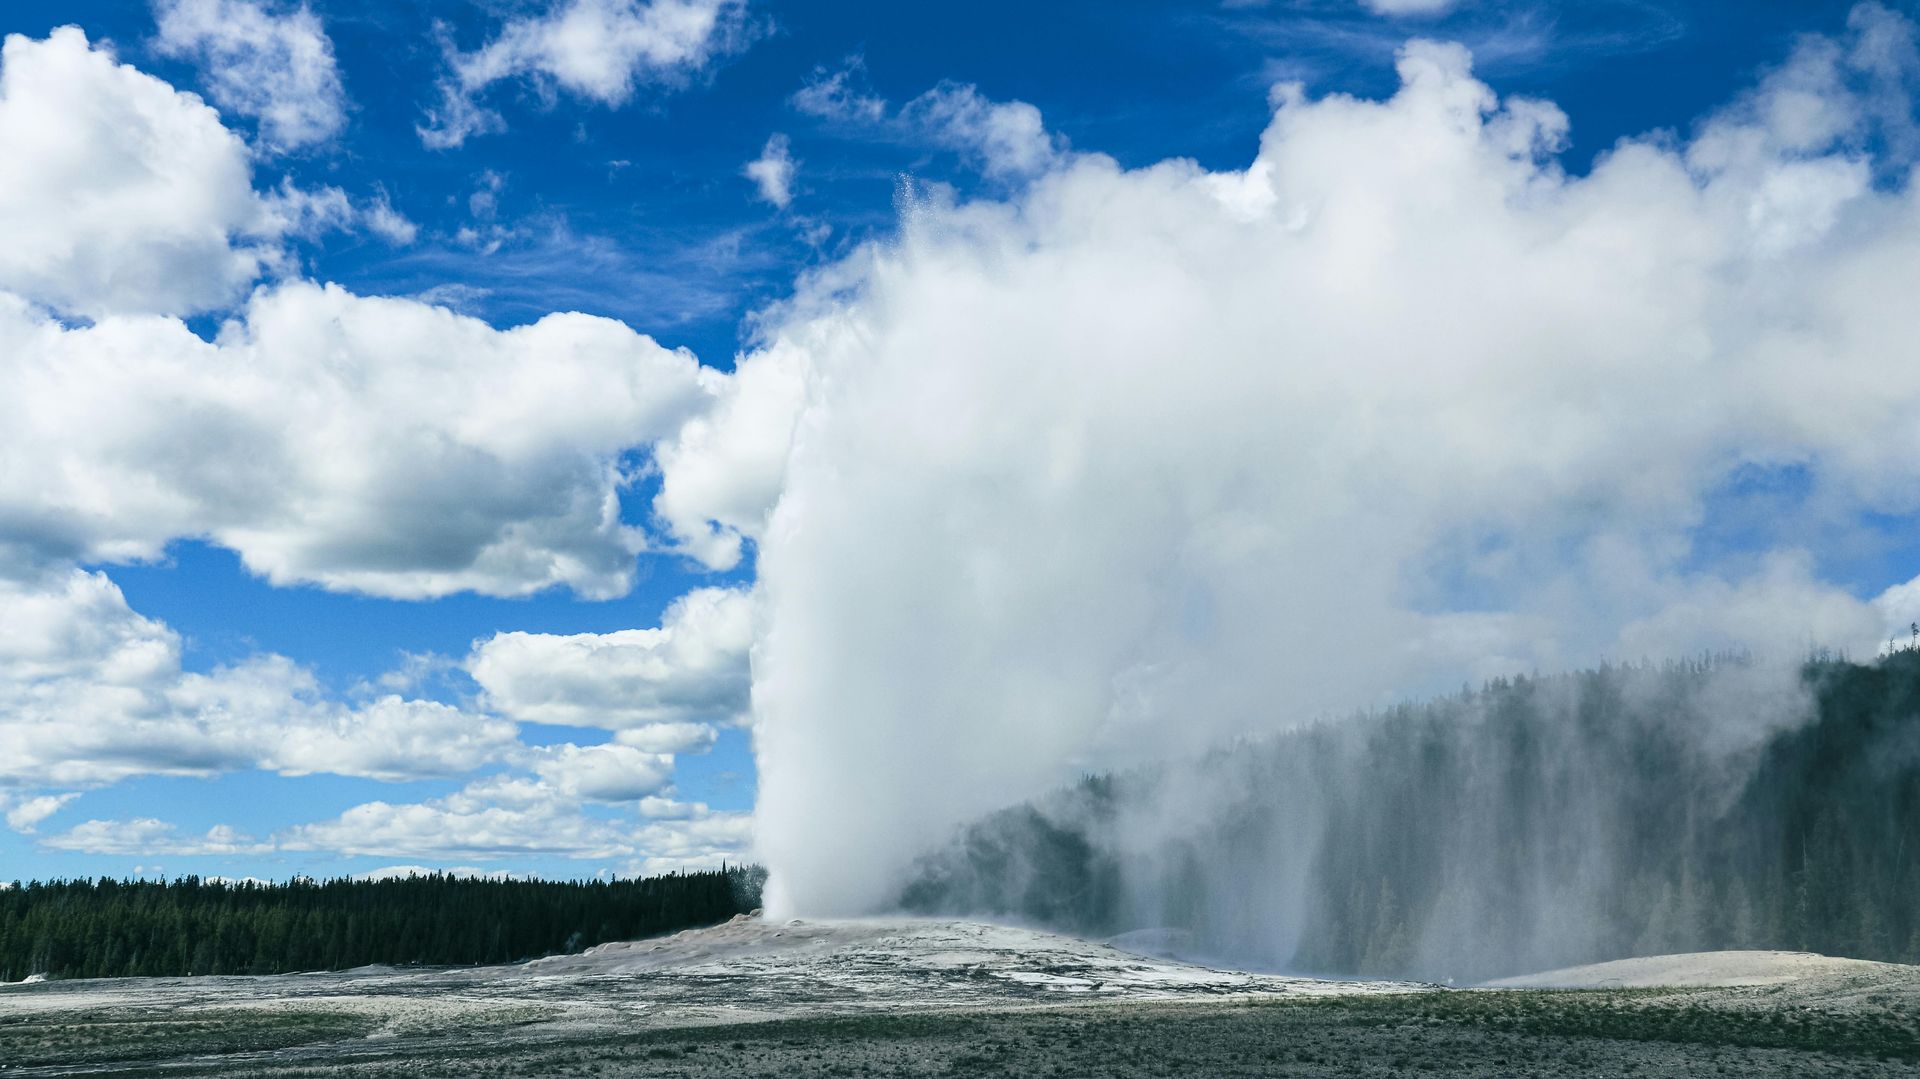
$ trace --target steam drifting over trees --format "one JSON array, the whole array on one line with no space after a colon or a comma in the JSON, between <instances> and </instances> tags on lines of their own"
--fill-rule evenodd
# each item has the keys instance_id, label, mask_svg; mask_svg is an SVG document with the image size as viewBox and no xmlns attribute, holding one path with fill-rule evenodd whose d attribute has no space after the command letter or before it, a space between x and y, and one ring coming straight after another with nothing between
<instances>
[{"instance_id":1,"label":"steam drifting over trees","mask_svg":"<svg viewBox=\"0 0 1920 1079\"><path fill-rule=\"evenodd\" d=\"M1195 951L1314 972L1467 980L1629 956L1724 948L1790 949L1920 963L1920 652L1900 652L1869 666L1825 657L1788 671L1728 658L1655 667L1606 667L1572 675L1494 680L1482 690L1238 745L1197 760L1105 776L976 822L919 864L902 897L911 910L1013 915L1085 933L1106 934L1153 926L1189 931Z\"/></svg>"}]
</instances>

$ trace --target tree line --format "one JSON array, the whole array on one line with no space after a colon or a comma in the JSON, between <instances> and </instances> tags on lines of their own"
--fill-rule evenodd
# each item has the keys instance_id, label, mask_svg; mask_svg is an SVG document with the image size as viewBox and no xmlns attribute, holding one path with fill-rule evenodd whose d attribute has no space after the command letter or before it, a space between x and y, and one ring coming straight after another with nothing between
<instances>
[{"instance_id":1,"label":"tree line","mask_svg":"<svg viewBox=\"0 0 1920 1079\"><path fill-rule=\"evenodd\" d=\"M1873 959L1920 963L1920 652L1905 651L1865 664L1822 655L1783 675L1733 656L1494 681L1481 689L1228 747L1201 759L1103 776L975 822L921 861L903 891L903 905L922 912L1011 915L1095 936L1154 926L1186 930L1199 951L1308 972L1469 980L1639 955L1733 948L1804 950Z\"/></svg>"},{"instance_id":2,"label":"tree line","mask_svg":"<svg viewBox=\"0 0 1920 1079\"><path fill-rule=\"evenodd\" d=\"M0 889L0 980L19 980L27 976L90 977L262 974L345 969L369 965L457 965L499 963L573 951L604 941L632 939L721 922L757 907L764 872L753 866L631 879L578 881L476 879L433 874L377 880L297 878L284 883L216 880L190 876L169 880L64 880L18 883Z\"/></svg>"}]
</instances>

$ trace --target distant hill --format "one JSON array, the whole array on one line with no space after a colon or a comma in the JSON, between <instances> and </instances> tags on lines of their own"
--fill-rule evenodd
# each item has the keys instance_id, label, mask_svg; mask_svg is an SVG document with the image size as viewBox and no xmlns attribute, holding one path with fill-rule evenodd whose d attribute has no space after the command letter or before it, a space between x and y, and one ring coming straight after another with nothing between
<instances>
[{"instance_id":1,"label":"distant hill","mask_svg":"<svg viewBox=\"0 0 1920 1079\"><path fill-rule=\"evenodd\" d=\"M1173 926L1201 953L1292 970L1466 981L1628 957L1714 949L1784 949L1920 963L1920 653L1900 652L1868 665L1824 657L1788 670L1727 658L1496 681L1476 691L1235 745L1199 759L1100 777L976 822L922 860L902 892L902 906L916 912L1014 917L1091 936Z\"/></svg>"}]
</instances>

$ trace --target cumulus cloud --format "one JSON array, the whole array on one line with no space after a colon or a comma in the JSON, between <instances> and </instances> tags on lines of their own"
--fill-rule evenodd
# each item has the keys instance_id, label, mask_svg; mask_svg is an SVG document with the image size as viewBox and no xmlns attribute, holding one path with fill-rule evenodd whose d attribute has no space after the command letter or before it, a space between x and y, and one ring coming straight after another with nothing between
<instances>
[{"instance_id":1,"label":"cumulus cloud","mask_svg":"<svg viewBox=\"0 0 1920 1079\"><path fill-rule=\"evenodd\" d=\"M223 544L268 581L414 599L465 590L515 596L558 585L595 598L625 593L647 536L622 520L621 498L647 467L644 450L716 402L721 378L615 321L561 313L504 332L422 301L361 297L334 286L295 281L263 286L207 340L173 316L228 304L249 282L284 265L281 240L352 227L409 243L417 231L381 192L365 201L332 187L253 190L246 148L199 99L116 62L73 28L39 41L10 36L0 57L0 222L12 238L0 260L0 492L0 807L10 828L31 832L84 789L140 774L205 775L246 768L402 780L459 775L501 764L514 771L427 806L395 808L390 833L435 813L467 823L470 843L502 849L544 825L573 829L578 848L645 854L580 806L665 795L675 752L702 752L745 708L746 599L720 590L683 599L660 628L601 651L629 659L608 674L651 691L650 704L621 701L606 714L623 737L605 746L523 747L513 719L363 686L345 702L287 657L263 653L208 671L185 670L176 632L131 610L111 579L77 564L157 559L180 537ZM248 65L289 66L286 76L311 90L328 48L311 13L230 0L161 4L162 44L213 65L215 98L261 115L263 138L280 149L326 137L326 124L275 96L295 84L239 86ZM315 840L304 832L254 839L228 828L190 836L159 820L87 821L45 841L53 847L109 853L256 853ZM590 659L571 683L529 709L593 708Z\"/></svg>"},{"instance_id":2,"label":"cumulus cloud","mask_svg":"<svg viewBox=\"0 0 1920 1079\"><path fill-rule=\"evenodd\" d=\"M292 150L331 139L345 124L346 102L330 41L318 17L305 5L282 9L249 0L156 0L157 48L161 54L193 60L203 71L209 96L223 110L258 119L262 143L276 151Z\"/></svg>"},{"instance_id":3,"label":"cumulus cloud","mask_svg":"<svg viewBox=\"0 0 1920 1079\"><path fill-rule=\"evenodd\" d=\"M1803 48L1748 96L1706 119L1691 138L1627 139L1578 177L1555 163L1569 120L1549 103L1496 96L1457 47L1414 42L1399 57L1400 90L1384 101L1279 90L1273 119L1247 168L1214 174L1182 160L1129 171L1095 154L1068 156L1001 199L958 202L937 192L908 205L897 241L807 282L732 377L743 387L775 366L790 371L789 418L728 434L709 413L699 448L663 448L662 515L688 537L757 539L760 630L752 653L762 848L789 909L845 912L887 902L902 864L962 820L1098 767L1179 753L1243 732L1457 686L1463 673L1563 668L1603 657L1723 647L1796 650L1811 642L1871 653L1896 602L1873 605L1822 576L1806 529L1755 530L1736 554L1694 544L1743 469L1806 475L1808 523L1920 512L1920 353L1905 284L1920 275L1920 208L1878 97L1899 79L1852 57L1889 55L1883 9L1867 8L1820 71L1821 50ZM700 473L728 455L757 462L777 496L717 510Z\"/></svg>"},{"instance_id":4,"label":"cumulus cloud","mask_svg":"<svg viewBox=\"0 0 1920 1079\"><path fill-rule=\"evenodd\" d=\"M469 790L423 803L369 802L350 808L336 818L294 827L278 838L281 849L330 851L345 855L368 855L428 860L543 855L583 858L616 858L632 848L629 829L577 813L572 805L552 798L521 798L504 803Z\"/></svg>"},{"instance_id":5,"label":"cumulus cloud","mask_svg":"<svg viewBox=\"0 0 1920 1079\"><path fill-rule=\"evenodd\" d=\"M808 348L790 340L760 351L715 388L710 406L690 416L679 430L653 448L660 470L660 487L653 504L654 515L684 552L712 569L731 569L742 560L744 541L761 539L767 518L782 485L795 422L807 392Z\"/></svg>"},{"instance_id":6,"label":"cumulus cloud","mask_svg":"<svg viewBox=\"0 0 1920 1079\"><path fill-rule=\"evenodd\" d=\"M554 790L567 797L596 802L619 802L636 801L654 794L666 786L671 777L674 760L670 754L650 753L621 743L590 746L564 745L540 749L529 765L536 775Z\"/></svg>"},{"instance_id":7,"label":"cumulus cloud","mask_svg":"<svg viewBox=\"0 0 1920 1079\"><path fill-rule=\"evenodd\" d=\"M792 184L797 165L790 154L790 140L783 133L770 136L759 157L744 167L743 174L755 183L761 199L781 209L788 207L792 200Z\"/></svg>"},{"instance_id":8,"label":"cumulus cloud","mask_svg":"<svg viewBox=\"0 0 1920 1079\"><path fill-rule=\"evenodd\" d=\"M382 193L358 199L335 187L299 188L289 180L266 192L255 191L248 148L201 99L121 63L74 27L64 27L42 41L11 34L0 48L0 228L9 240L0 250L0 289L64 315L99 319L114 314L193 314L227 307L263 275L283 273L293 265L285 241L338 229L365 230L396 244L410 243L418 231ZM178 11L199 11L198 5L183 0Z\"/></svg>"},{"instance_id":9,"label":"cumulus cloud","mask_svg":"<svg viewBox=\"0 0 1920 1079\"><path fill-rule=\"evenodd\" d=\"M199 775L260 768L290 775L324 772L394 781L473 774L491 765L505 767L445 797L418 803L367 802L338 816L255 838L225 825L195 836L157 819L89 820L41 840L51 848L115 855L255 854L312 850L435 860L540 855L648 860L657 868L681 858L689 867L740 856L750 828L743 814L716 814L703 804L674 802L670 788L676 753L710 749L714 731L707 723L648 723L622 732L622 739L601 745L524 746L510 720L387 693L355 706L329 699L310 673L281 656L263 655L203 674L180 669L180 640L168 627L129 611L118 589L102 574L75 570L30 584L0 583L0 604L10 615L0 626L0 807L10 828L29 834L77 795L73 792L35 793L50 788L87 788L142 774ZM694 613L669 618L653 655L654 666L706 661L715 641L702 642L704 607L739 606L744 598L694 594L687 605ZM614 818L593 807L625 804L634 815ZM721 680L743 685L744 670Z\"/></svg>"},{"instance_id":10,"label":"cumulus cloud","mask_svg":"<svg viewBox=\"0 0 1920 1079\"><path fill-rule=\"evenodd\" d=\"M748 813L710 811L703 805L695 805L680 819L655 821L642 827L636 834L635 848L644 856L626 865L626 875L643 876L683 870L719 868L723 864L737 864L754 856L755 826L753 815Z\"/></svg>"},{"instance_id":11,"label":"cumulus cloud","mask_svg":"<svg viewBox=\"0 0 1920 1079\"><path fill-rule=\"evenodd\" d=\"M751 814L713 811L696 804L674 819L609 818L581 813L579 803L530 781L479 781L446 797L419 803L368 802L352 807L333 819L297 825L257 838L229 825L217 825L202 834L188 833L161 819L89 820L39 840L46 847L98 855L151 856L255 855L319 851L345 856L396 857L437 864L532 856L617 860L627 876L716 867L750 857L753 831ZM363 875L367 880L433 873L500 879L520 874L460 864L438 869L414 864L383 867Z\"/></svg>"},{"instance_id":12,"label":"cumulus cloud","mask_svg":"<svg viewBox=\"0 0 1920 1079\"><path fill-rule=\"evenodd\" d=\"M65 27L42 42L11 34L0 48L0 235L0 287L64 311L95 317L111 312L192 313L226 304L280 257L275 243L276 222L253 192L247 148L200 99L116 61L75 27Z\"/></svg>"},{"instance_id":13,"label":"cumulus cloud","mask_svg":"<svg viewBox=\"0 0 1920 1079\"><path fill-rule=\"evenodd\" d=\"M204 775L255 768L292 776L321 772L393 781L472 775L491 766L503 767L446 797L409 805L370 801L339 816L255 839L227 827L191 836L158 819L90 820L44 840L48 846L100 854L246 854L301 849L428 859L546 854L576 858L687 858L690 866L739 856L748 825L700 804L675 802L671 788L676 753L710 750L715 730L709 723L659 718L690 713L731 719L744 707L747 598L719 588L694 592L671 608L660 629L645 631L601 672L590 656L556 684L563 690L531 704L610 724L635 723L606 745L525 746L510 719L387 692L350 705L328 696L309 670L269 653L201 674L181 669L179 635L128 608L118 588L103 573L68 570L25 581L0 583L0 762L0 811L11 829L29 834L83 790L141 774ZM591 807L626 803L637 816L613 820ZM587 699L600 695L630 710L618 714ZM649 698L644 705L619 700L629 692Z\"/></svg>"},{"instance_id":14,"label":"cumulus cloud","mask_svg":"<svg viewBox=\"0 0 1920 1079\"><path fill-rule=\"evenodd\" d=\"M543 13L509 21L494 39L473 53L450 52L450 71L440 82L441 101L418 130L424 143L433 148L459 147L468 137L503 130L505 121L478 101L490 85L507 80L527 77L547 96L562 91L611 107L626 103L641 84L677 85L718 57L742 48L748 38L743 0L560 0Z\"/></svg>"},{"instance_id":15,"label":"cumulus cloud","mask_svg":"<svg viewBox=\"0 0 1920 1079\"><path fill-rule=\"evenodd\" d=\"M434 861L459 858L483 859L532 855L609 859L637 859L634 871L652 872L705 866L726 859L739 860L752 840L750 814L704 812L679 820L630 821L582 814L576 801L545 786L524 781L481 781L444 798L409 804L372 802L353 807L334 819L290 828L273 838L278 850L318 850Z\"/></svg>"},{"instance_id":16,"label":"cumulus cloud","mask_svg":"<svg viewBox=\"0 0 1920 1079\"><path fill-rule=\"evenodd\" d=\"M638 747L710 744L710 723L738 722L747 709L748 653L753 635L751 600L744 591L704 587L680 597L668 607L658 628L625 630L602 634L555 635L507 632L477 643L466 668L483 690L486 706L519 721L619 729Z\"/></svg>"},{"instance_id":17,"label":"cumulus cloud","mask_svg":"<svg viewBox=\"0 0 1920 1079\"><path fill-rule=\"evenodd\" d=\"M359 297L333 286L293 283L261 292L209 343L172 319L111 317L85 328L68 328L0 294L0 378L17 391L0 398L0 453L15 466L0 472L0 552L18 561L151 559L174 537L205 536L238 552L248 568L277 584L311 582L328 588L418 599L463 590L516 596L559 584L598 598L626 592L644 536L620 520L619 496L631 478L622 455L678 428L707 398L710 375L686 352L670 351L613 320L561 313L507 331L416 301Z\"/></svg>"},{"instance_id":18,"label":"cumulus cloud","mask_svg":"<svg viewBox=\"0 0 1920 1079\"><path fill-rule=\"evenodd\" d=\"M285 700L307 705L284 722L278 738L258 758L259 765L290 776L321 772L394 780L465 774L504 756L514 744L515 726L496 718L479 716L442 703L385 696L354 708L320 703L320 691L309 675L283 659L266 664L256 660L249 668L265 667L279 676L254 689L259 696L249 703L259 707L273 705L289 712ZM195 683L174 694L177 702L186 707L231 706L229 690L224 685Z\"/></svg>"},{"instance_id":19,"label":"cumulus cloud","mask_svg":"<svg viewBox=\"0 0 1920 1079\"><path fill-rule=\"evenodd\" d=\"M204 674L182 670L178 634L128 608L120 591L104 574L73 570L23 582L0 581L0 604L7 612L0 635L0 787L92 786L139 774L201 775L243 768L264 768L287 774L326 772L394 780L465 773L505 756L516 746L514 724L440 704L388 695L354 707L329 699L309 671L280 656L263 655ZM60 806L46 797L18 802L8 811L31 824Z\"/></svg>"},{"instance_id":20,"label":"cumulus cloud","mask_svg":"<svg viewBox=\"0 0 1920 1079\"><path fill-rule=\"evenodd\" d=\"M706 753L716 744L718 732L712 724L701 722L655 722L617 731L613 737L617 743L652 753L680 754L685 753Z\"/></svg>"}]
</instances>

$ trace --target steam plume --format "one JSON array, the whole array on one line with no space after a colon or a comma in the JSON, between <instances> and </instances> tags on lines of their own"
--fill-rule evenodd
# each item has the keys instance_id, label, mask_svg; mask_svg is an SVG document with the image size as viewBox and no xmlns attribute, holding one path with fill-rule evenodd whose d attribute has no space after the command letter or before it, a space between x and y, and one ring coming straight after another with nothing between
<instances>
[{"instance_id":1,"label":"steam plume","mask_svg":"<svg viewBox=\"0 0 1920 1079\"><path fill-rule=\"evenodd\" d=\"M725 438L726 418L787 405L791 442L742 433L775 457L744 473L783 478L764 528L728 489L706 491L719 551L731 529L761 539L754 691L761 783L758 833L777 908L845 913L892 903L912 859L964 821L1092 770L1193 752L1224 738L1512 672L1725 647L1794 655L1813 642L1865 653L1914 612L1897 589L1875 604L1828 579L1821 557L1869 536L1871 518L1920 510L1920 322L1910 292L1920 273L1920 205L1909 179L1913 26L1866 4L1843 39L1810 41L1681 141L1661 134L1623 142L1578 176L1555 159L1570 121L1548 102L1496 97L1459 47L1414 41L1400 54L1400 91L1381 102L1276 87L1274 117L1247 169L1214 174L1181 160L1128 171L1096 153L1069 156L1007 201L958 202L936 190L910 194L898 241L823 272L769 322L768 346L743 360L728 409L662 456L676 514L700 518L702 464L746 452ZM1792 489L1758 526L1735 527L1753 489Z\"/></svg>"}]
</instances>

